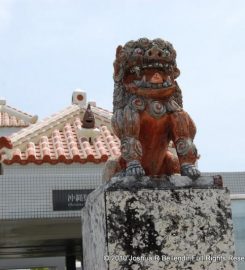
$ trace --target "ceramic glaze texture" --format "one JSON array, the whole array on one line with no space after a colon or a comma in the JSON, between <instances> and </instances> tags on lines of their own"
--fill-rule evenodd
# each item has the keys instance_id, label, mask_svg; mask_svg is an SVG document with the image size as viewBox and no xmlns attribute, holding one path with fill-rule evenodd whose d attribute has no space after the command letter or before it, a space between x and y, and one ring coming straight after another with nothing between
<instances>
[{"instance_id":1,"label":"ceramic glaze texture","mask_svg":"<svg viewBox=\"0 0 245 270\"><path fill-rule=\"evenodd\" d=\"M176 63L176 52L171 43L161 39L150 40L146 38L142 38L135 41L129 41L123 46L118 46L114 63L114 86L112 127L114 132L121 141L121 158L119 158L117 164L108 162L108 167L107 174L103 179L110 180L113 175L140 176L171 175L176 173L196 179L201 175L196 166L196 161L198 157L197 150L193 142L196 131L195 125L188 113L183 110L182 101L182 94L176 80L180 73ZM170 143L174 146L178 156L173 155L169 148Z\"/></svg>"}]
</instances>

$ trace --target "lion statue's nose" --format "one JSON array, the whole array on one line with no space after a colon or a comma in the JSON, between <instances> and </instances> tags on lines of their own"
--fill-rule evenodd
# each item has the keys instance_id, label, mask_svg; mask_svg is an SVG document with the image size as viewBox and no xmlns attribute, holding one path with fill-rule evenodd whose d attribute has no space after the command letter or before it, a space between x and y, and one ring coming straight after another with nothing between
<instances>
[{"instance_id":1,"label":"lion statue's nose","mask_svg":"<svg viewBox=\"0 0 245 270\"><path fill-rule=\"evenodd\" d=\"M152 48L146 51L146 55L150 58L157 59L162 57L163 53L163 51L157 46L153 46Z\"/></svg>"}]
</instances>

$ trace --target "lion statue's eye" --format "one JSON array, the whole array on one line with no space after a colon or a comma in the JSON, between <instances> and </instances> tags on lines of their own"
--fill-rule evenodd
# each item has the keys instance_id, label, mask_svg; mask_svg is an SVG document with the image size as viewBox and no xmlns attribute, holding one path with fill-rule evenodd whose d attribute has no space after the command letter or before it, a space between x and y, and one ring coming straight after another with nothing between
<instances>
[{"instance_id":1,"label":"lion statue's eye","mask_svg":"<svg viewBox=\"0 0 245 270\"><path fill-rule=\"evenodd\" d=\"M169 50L165 48L163 51L163 56L165 57L169 57L171 53L170 52Z\"/></svg>"},{"instance_id":2,"label":"lion statue's eye","mask_svg":"<svg viewBox=\"0 0 245 270\"><path fill-rule=\"evenodd\" d=\"M134 50L134 54L137 55L143 55L144 53L142 49L141 48L137 48Z\"/></svg>"}]
</instances>

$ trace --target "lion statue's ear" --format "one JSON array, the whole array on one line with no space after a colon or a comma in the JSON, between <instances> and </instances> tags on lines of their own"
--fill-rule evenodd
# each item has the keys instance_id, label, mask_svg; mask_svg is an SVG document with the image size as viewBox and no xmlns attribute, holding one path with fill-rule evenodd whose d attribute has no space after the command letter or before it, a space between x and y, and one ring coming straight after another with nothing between
<instances>
[{"instance_id":1,"label":"lion statue's ear","mask_svg":"<svg viewBox=\"0 0 245 270\"><path fill-rule=\"evenodd\" d=\"M121 52L123 47L120 45L119 45L116 50L116 58L119 58L119 56Z\"/></svg>"},{"instance_id":2,"label":"lion statue's ear","mask_svg":"<svg viewBox=\"0 0 245 270\"><path fill-rule=\"evenodd\" d=\"M125 54L123 52L123 47L120 45L119 45L116 50L116 59L113 64L114 68L114 76L113 76L115 81L119 81L121 80L123 75L123 71L121 67L123 61L125 57Z\"/></svg>"},{"instance_id":3,"label":"lion statue's ear","mask_svg":"<svg viewBox=\"0 0 245 270\"><path fill-rule=\"evenodd\" d=\"M173 72L174 70L174 78L176 79L180 74L180 70L176 67L175 66Z\"/></svg>"},{"instance_id":4,"label":"lion statue's ear","mask_svg":"<svg viewBox=\"0 0 245 270\"><path fill-rule=\"evenodd\" d=\"M113 65L114 67L114 80L118 81L118 79L117 79L120 69L120 67L117 61L114 61Z\"/></svg>"}]
</instances>

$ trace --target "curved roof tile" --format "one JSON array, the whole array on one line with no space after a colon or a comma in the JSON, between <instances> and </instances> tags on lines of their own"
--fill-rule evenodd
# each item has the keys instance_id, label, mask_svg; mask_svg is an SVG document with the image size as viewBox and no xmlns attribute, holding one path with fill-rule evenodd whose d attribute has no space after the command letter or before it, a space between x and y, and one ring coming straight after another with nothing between
<instances>
[{"instance_id":1,"label":"curved roof tile","mask_svg":"<svg viewBox=\"0 0 245 270\"><path fill-rule=\"evenodd\" d=\"M29 126L29 125L37 122L38 117L30 115L21 111L6 104L6 100L0 99L0 127L25 127Z\"/></svg>"},{"instance_id":2,"label":"curved roof tile","mask_svg":"<svg viewBox=\"0 0 245 270\"><path fill-rule=\"evenodd\" d=\"M16 163L21 164L27 164L32 163L39 164L48 163L52 164L63 163L69 164L75 162L83 163L90 162L98 163L105 162L108 158L120 156L120 141L112 132L110 122L112 114L110 112L97 107L91 107L95 117L96 126L100 131L98 136L94 139L92 143L80 136L78 131L82 128L81 120L86 109L73 104L66 109L44 120L24 129L9 137L0 137L0 145L2 157L2 161L6 164L12 164Z\"/></svg>"}]
</instances>

